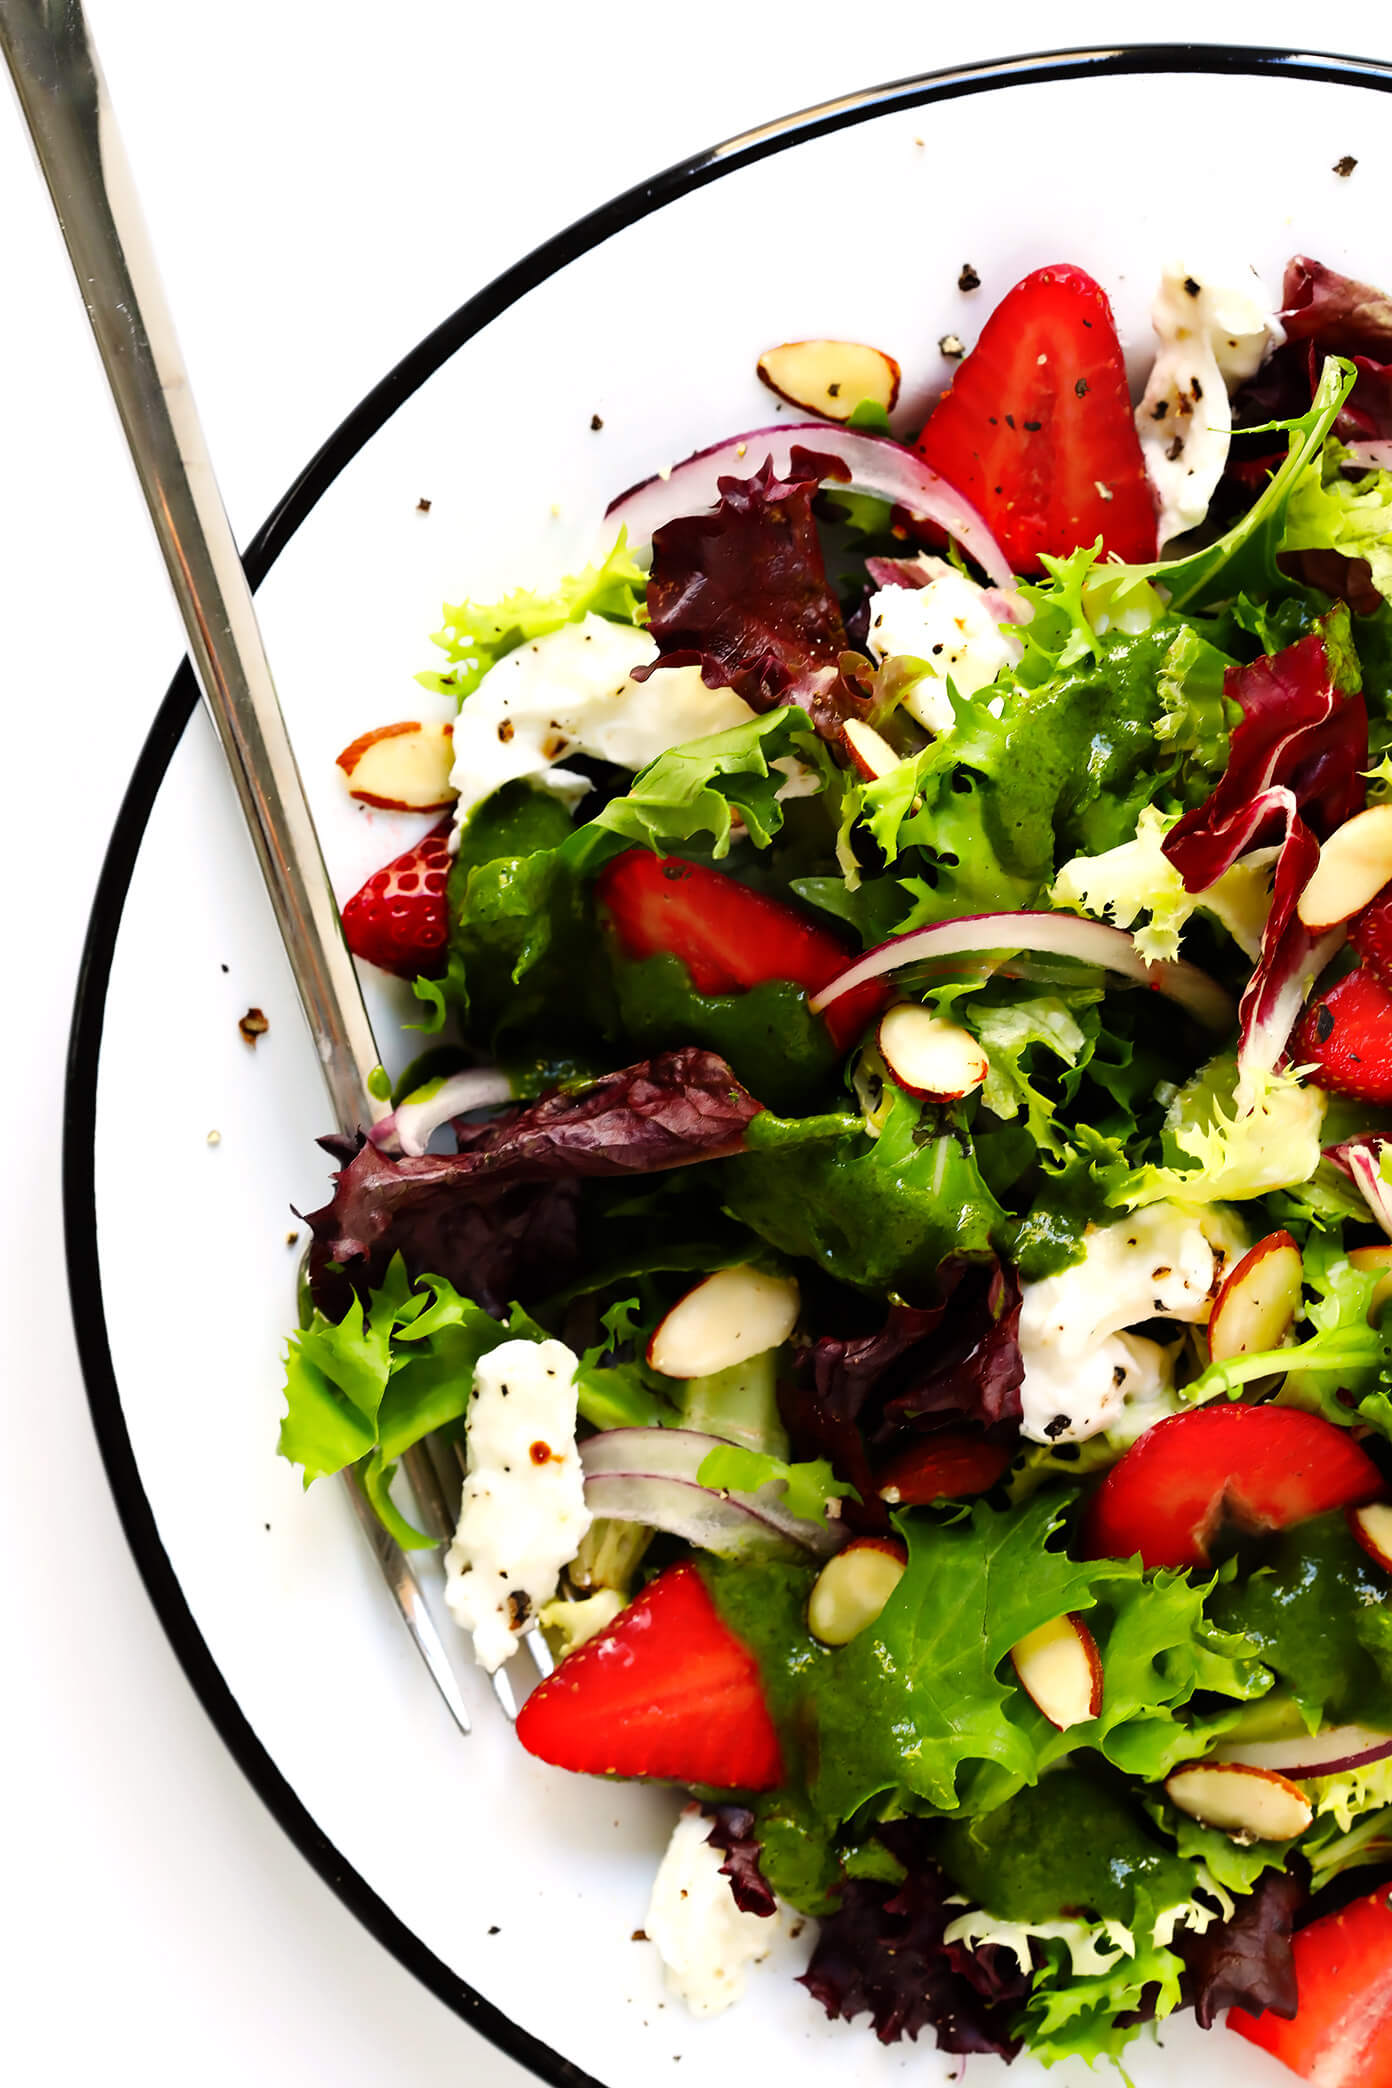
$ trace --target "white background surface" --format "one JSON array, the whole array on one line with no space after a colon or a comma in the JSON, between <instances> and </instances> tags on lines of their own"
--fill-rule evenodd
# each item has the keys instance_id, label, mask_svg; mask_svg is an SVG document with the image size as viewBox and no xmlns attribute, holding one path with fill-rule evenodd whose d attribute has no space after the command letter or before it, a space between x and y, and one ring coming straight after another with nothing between
<instances>
[{"instance_id":1,"label":"white background surface","mask_svg":"<svg viewBox=\"0 0 1392 2088\"><path fill-rule=\"evenodd\" d=\"M0 226L7 297L0 334L0 618L10 990L2 1060L7 1109L0 1375L10 1411L0 1485L6 1632L0 1774L4 1811L6 2073L46 2088L98 2076L108 2083L425 2084L463 2077L497 2088L525 2078L399 1970L312 1873L245 1783L184 1682L129 1560L91 1436L72 1340L61 1256L57 1158L66 1027L87 909L119 798L180 648L178 627L58 239L11 100L0 92ZM849 14L843 5L650 1L646 12L560 4L469 5L469 0L90 0L94 24L235 529L244 541L303 462L358 397L438 319L523 251L605 197L720 136L829 95L940 64L1164 33L1173 23L1134 1L953 11L930 0ZM1346 50L1392 58L1392 26L1372 0L1318 18L1305 2L1211 3L1188 26L1205 38L1334 39ZM913 267L912 232L866 199L866 265ZM151 1024L177 1023L178 950L170 950L168 981L152 981ZM1233 139L1234 180L1250 181L1279 140ZM391 1764L367 1778L372 1804L391 1809ZM1010 141L1027 207L1028 138ZM325 644L351 644L351 603ZM944 208L971 168L944 169ZM1182 149L1182 118L1155 156Z\"/></svg>"}]
</instances>

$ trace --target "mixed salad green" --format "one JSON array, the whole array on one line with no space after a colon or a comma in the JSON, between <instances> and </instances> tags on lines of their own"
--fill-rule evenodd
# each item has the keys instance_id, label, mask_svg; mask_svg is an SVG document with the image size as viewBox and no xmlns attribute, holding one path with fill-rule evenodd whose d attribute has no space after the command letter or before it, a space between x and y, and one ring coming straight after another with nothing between
<instances>
[{"instance_id":1,"label":"mixed salad green","mask_svg":"<svg viewBox=\"0 0 1392 2088\"><path fill-rule=\"evenodd\" d=\"M616 502L609 555L550 591L449 608L428 690L454 704L452 820L377 875L344 913L354 950L415 980L426 1046L340 1161L331 1202L313 1215L309 1298L289 1351L282 1450L311 1479L352 1467L401 1544L426 1544L396 1474L427 1435L456 1445L467 1468L450 1602L490 1668L539 1622L565 1661L522 1710L521 1744L563 1768L679 1782L705 1806L698 1848L733 1896L744 1952L780 1903L820 1922L804 1982L828 2011L959 2051L1107 2056L1181 2005L1233 2021L1293 2064L1324 2049L1324 2082L1375 2081L1368 2039L1392 2037L1392 1918L1375 1892L1392 1867L1392 1243L1392 308L1371 289L1302 259L1288 268L1282 314L1239 323L1208 285L1178 281L1206 321L1168 339L1136 424L1106 297L1080 270L1042 269L1010 293L912 449L889 438L880 408L741 436ZM1350 1998L1319 1938L1369 1893L1381 1911L1357 1980L1367 2021L1329 2057Z\"/></svg>"}]
</instances>

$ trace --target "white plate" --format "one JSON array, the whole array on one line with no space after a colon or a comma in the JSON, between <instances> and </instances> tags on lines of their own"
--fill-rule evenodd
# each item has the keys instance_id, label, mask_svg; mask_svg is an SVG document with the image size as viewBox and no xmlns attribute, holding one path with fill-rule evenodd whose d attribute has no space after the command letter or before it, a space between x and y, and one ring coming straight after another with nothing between
<instances>
[{"instance_id":1,"label":"white plate","mask_svg":"<svg viewBox=\"0 0 1392 2088\"><path fill-rule=\"evenodd\" d=\"M685 2088L712 2088L733 2070L768 2079L794 2059L806 2088L840 2076L950 2078L958 2062L829 2023L793 1979L808 1945L785 1940L738 2010L698 2025L664 1997L652 1948L633 1940L676 1802L668 1792L576 1781L523 1757L476 1673L465 1674L477 1731L461 1741L415 1656L337 1488L303 1493L275 1450L282 1340L294 1310L290 1206L322 1202L328 1167L311 1142L328 1113L282 953L227 780L185 672L170 690L131 788L96 902L75 1031L65 1159L73 1301L98 1433L136 1559L190 1679L251 1778L311 1860L386 1944L447 2001L546 2078L646 2088L678 2059ZM615 200L476 296L377 389L308 468L249 554L272 660L341 898L426 823L352 807L331 761L364 728L418 711L440 603L546 577L591 549L605 501L635 479L728 432L773 418L753 362L772 341L825 334L873 340L905 365L907 427L950 373L935 345L949 331L966 338L1017 276L1050 259L1080 262L1108 287L1135 367L1147 359L1147 303L1166 259L1255 267L1275 289L1288 254L1306 250L1357 275L1385 278L1385 198L1392 188L1391 72L1375 64L1196 47L1037 59L901 83L753 133ZM1259 2053L1183 2020L1127 2061L1139 2083L1160 2083L1181 2063L1196 2088L1284 2078ZM373 1012L391 1064L413 1055L395 1029L411 1003L373 983ZM254 1053L236 1028L251 1003L271 1019ZM956 281L969 260L983 287L965 296Z\"/></svg>"}]
</instances>

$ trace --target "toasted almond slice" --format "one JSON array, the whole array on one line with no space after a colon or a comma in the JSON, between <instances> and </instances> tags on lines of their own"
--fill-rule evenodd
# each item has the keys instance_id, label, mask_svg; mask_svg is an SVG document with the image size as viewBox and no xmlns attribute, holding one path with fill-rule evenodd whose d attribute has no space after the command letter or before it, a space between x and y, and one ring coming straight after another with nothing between
<instances>
[{"instance_id":1,"label":"toasted almond slice","mask_svg":"<svg viewBox=\"0 0 1392 2088\"><path fill-rule=\"evenodd\" d=\"M764 354L757 365L758 375L768 387L791 404L834 421L846 421L859 403L870 401L890 413L898 400L901 372L897 362L882 351L862 343L825 339L815 339L781 344Z\"/></svg>"},{"instance_id":2,"label":"toasted almond slice","mask_svg":"<svg viewBox=\"0 0 1392 2088\"><path fill-rule=\"evenodd\" d=\"M1181 1766L1166 1779L1166 1794L1181 1811L1238 1839L1288 1841L1303 1832L1313 1820L1313 1805L1299 1785L1274 1770L1236 1763L1198 1762Z\"/></svg>"},{"instance_id":3,"label":"toasted almond slice","mask_svg":"<svg viewBox=\"0 0 1392 2088\"><path fill-rule=\"evenodd\" d=\"M1369 807L1344 822L1321 845L1318 862L1297 902L1297 914L1303 925L1318 933L1344 922L1363 909L1392 878L1392 803Z\"/></svg>"},{"instance_id":4,"label":"toasted almond slice","mask_svg":"<svg viewBox=\"0 0 1392 2088\"><path fill-rule=\"evenodd\" d=\"M1055 1618L1028 1634L1013 1647L1010 1655L1021 1686L1049 1722L1062 1731L1099 1716L1103 1699L1103 1669L1095 1638L1080 1616L1071 1613Z\"/></svg>"},{"instance_id":5,"label":"toasted almond slice","mask_svg":"<svg viewBox=\"0 0 1392 2088\"><path fill-rule=\"evenodd\" d=\"M845 721L844 732L857 770L864 779L874 781L887 774L898 765L901 758L877 730L858 719L852 718Z\"/></svg>"},{"instance_id":6,"label":"toasted almond slice","mask_svg":"<svg viewBox=\"0 0 1392 2088\"><path fill-rule=\"evenodd\" d=\"M801 1298L795 1280L743 1264L715 1272L685 1294L656 1327L648 1345L648 1362L663 1375L683 1379L709 1376L777 1347L788 1339L796 1322Z\"/></svg>"},{"instance_id":7,"label":"toasted almond slice","mask_svg":"<svg viewBox=\"0 0 1392 2088\"><path fill-rule=\"evenodd\" d=\"M1293 1324L1300 1304L1303 1271L1300 1252L1292 1236L1284 1230L1271 1233L1256 1243L1227 1274L1218 1291L1209 1320L1209 1351L1213 1362L1223 1362L1240 1355L1261 1353L1279 1347Z\"/></svg>"},{"instance_id":8,"label":"toasted almond slice","mask_svg":"<svg viewBox=\"0 0 1392 2088\"><path fill-rule=\"evenodd\" d=\"M854 1539L822 1568L810 1592L808 1608L808 1627L813 1636L829 1646L843 1646L876 1621L902 1578L907 1558L906 1548L898 1539L869 1537Z\"/></svg>"},{"instance_id":9,"label":"toasted almond slice","mask_svg":"<svg viewBox=\"0 0 1392 2088\"><path fill-rule=\"evenodd\" d=\"M989 1060L979 1041L966 1028L943 1019L924 1006L907 1002L893 1005L881 1019L877 1040L881 1054L894 1080L909 1093L937 1101L958 1100L981 1086L989 1069Z\"/></svg>"},{"instance_id":10,"label":"toasted almond slice","mask_svg":"<svg viewBox=\"0 0 1392 2088\"><path fill-rule=\"evenodd\" d=\"M1357 1247L1349 1252L1350 1263L1362 1274L1381 1272L1379 1281L1370 1295L1368 1310L1368 1321L1375 1324L1392 1294L1392 1243Z\"/></svg>"},{"instance_id":11,"label":"toasted almond slice","mask_svg":"<svg viewBox=\"0 0 1392 2088\"><path fill-rule=\"evenodd\" d=\"M368 805L393 810L430 811L448 809L457 795L450 782L453 759L452 726L446 721L404 721L375 729L360 736L337 756L337 765L343 770L351 795Z\"/></svg>"},{"instance_id":12,"label":"toasted almond slice","mask_svg":"<svg viewBox=\"0 0 1392 2088\"><path fill-rule=\"evenodd\" d=\"M1392 1572L1392 1506L1385 1503L1371 1503L1346 1512L1352 1534L1368 1555L1385 1571Z\"/></svg>"}]
</instances>

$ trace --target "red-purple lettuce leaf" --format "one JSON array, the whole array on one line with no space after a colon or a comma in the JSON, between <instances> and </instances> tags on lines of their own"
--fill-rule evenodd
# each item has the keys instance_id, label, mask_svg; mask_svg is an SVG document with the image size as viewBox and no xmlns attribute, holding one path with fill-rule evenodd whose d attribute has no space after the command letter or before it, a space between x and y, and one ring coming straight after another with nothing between
<instances>
[{"instance_id":1,"label":"red-purple lettuce leaf","mask_svg":"<svg viewBox=\"0 0 1392 2088\"><path fill-rule=\"evenodd\" d=\"M761 1844L755 1833L756 1815L750 1807L732 1804L708 1805L705 1811L712 1824L707 1841L725 1854L720 1873L729 1880L734 1901L742 1911L765 1917L775 1915L778 1900L760 1869Z\"/></svg>"},{"instance_id":2,"label":"red-purple lettuce leaf","mask_svg":"<svg viewBox=\"0 0 1392 2088\"><path fill-rule=\"evenodd\" d=\"M1018 1337L1021 1290L1016 1271L992 1264L948 1261L938 1269L939 1301L924 1308L893 1301L879 1327L842 1337L828 1334L795 1353L795 1377L780 1386L780 1409L797 1457L829 1457L839 1476L855 1486L860 1501L847 1500L842 1511L856 1528L887 1528L888 1515L875 1490L872 1465L938 1426L1008 1427L1020 1420L1023 1367Z\"/></svg>"},{"instance_id":3,"label":"red-purple lettuce leaf","mask_svg":"<svg viewBox=\"0 0 1392 2088\"><path fill-rule=\"evenodd\" d=\"M698 665L708 687L731 687L757 712L791 704L804 708L821 737L841 748L843 721L868 707L843 671L843 658L854 668L839 604L826 572L811 505L822 480L849 477L841 461L793 446L788 480L777 478L770 458L747 479L720 478L720 502L711 512L669 521L655 532L647 599L650 633L660 648L660 659L637 673L639 680L666 667Z\"/></svg>"},{"instance_id":4,"label":"red-purple lettuce leaf","mask_svg":"<svg viewBox=\"0 0 1392 2088\"><path fill-rule=\"evenodd\" d=\"M1294 1921L1307 1896L1303 1885L1287 1871L1267 1870L1250 1894L1241 1898L1231 1919L1216 1921L1201 1933L1180 1927L1171 1944L1186 1966L1184 1990L1201 2027L1210 2028L1222 2010L1238 2005L1255 2015L1267 2010L1287 2021L1296 2015L1297 1993L1291 1938Z\"/></svg>"},{"instance_id":5,"label":"red-purple lettuce leaf","mask_svg":"<svg viewBox=\"0 0 1392 2088\"><path fill-rule=\"evenodd\" d=\"M309 1273L316 1301L327 1313L346 1304L349 1284L360 1292L377 1283L394 1253L402 1253L408 1273L441 1275L492 1312L504 1310L509 1299L554 1291L577 1272L580 1182L585 1179L645 1176L742 1151L746 1127L764 1107L740 1085L723 1058L698 1049L683 1047L606 1075L579 1090L559 1090L483 1124L460 1126L458 1153L393 1160L367 1144L346 1160L329 1203L306 1218L313 1235Z\"/></svg>"},{"instance_id":6,"label":"red-purple lettuce leaf","mask_svg":"<svg viewBox=\"0 0 1392 2088\"><path fill-rule=\"evenodd\" d=\"M846 1880L836 1910L822 1920L817 1944L802 1982L832 2018L850 2019L867 2012L880 2041L889 2044L933 2026L939 2048L952 2053L989 2052L1009 2061L1020 2047L1010 2027L1032 1983L1011 1953L992 1946L979 1950L944 1943L944 1932L962 1908L952 1884L926 1854L927 1827L920 1821L904 1821L880 1827L876 1833L906 1869L900 1884L864 1879Z\"/></svg>"}]
</instances>

